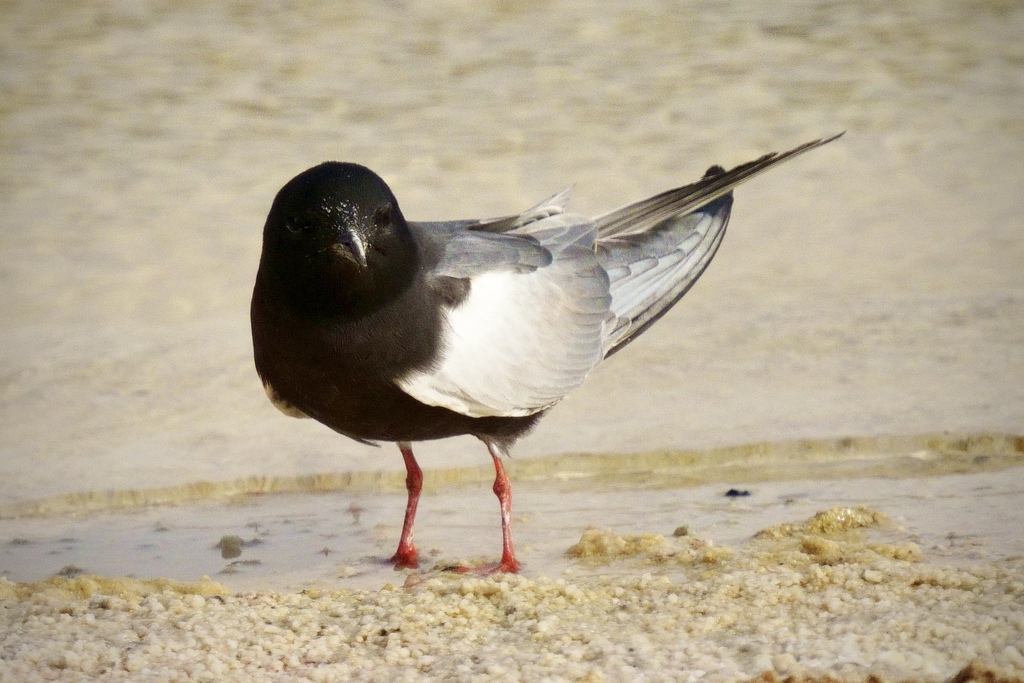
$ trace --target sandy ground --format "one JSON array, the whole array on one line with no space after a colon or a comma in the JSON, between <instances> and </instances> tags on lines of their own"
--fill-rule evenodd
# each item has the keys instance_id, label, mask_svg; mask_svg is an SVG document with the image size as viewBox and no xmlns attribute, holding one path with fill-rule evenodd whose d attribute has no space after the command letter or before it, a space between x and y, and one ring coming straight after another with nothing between
<instances>
[{"instance_id":1,"label":"sandy ground","mask_svg":"<svg viewBox=\"0 0 1024 683\"><path fill-rule=\"evenodd\" d=\"M1021 591L1018 440L1024 429L1024 195L1024 9L1015 3L613 3L600 7L568 2L265 4L10 1L0 24L0 566L15 581L36 581L72 563L87 571L196 581L209 572L235 593L219 599L184 597L181 588L4 585L0 654L7 678L258 679L448 677L453 679L738 680L764 671L942 680L975 659L1020 677ZM266 401L251 365L247 311L263 220L275 191L294 174L328 157L366 163L389 181L410 218L444 218L507 214L574 183L574 208L594 214L698 177L712 162L728 166L841 129L846 137L739 190L729 233L712 267L676 310L592 377L515 450L520 471L578 472L576 457L608 453L604 478L557 494L527 486L516 500L529 572L504 584L429 573L408 588L380 590L391 577L371 564L396 534L401 459L393 447L365 448L314 424L284 419ZM946 553L933 538L914 557L840 548L869 542L886 524L825 543L757 549L756 530L856 503L933 535L969 533L987 539L987 555ZM563 556L591 521L615 536L657 534L673 549L672 518L732 551L718 569L611 559L582 570ZM488 554L497 520L480 474L439 481L432 500L439 558ZM278 530L297 547L288 565L241 565L229 576L212 546L222 534L254 539L260 524L281 528L292 518L309 519L327 555ZM657 453L714 455L731 445L765 457L747 478L687 471L662 487L664 519L646 506ZM782 517L756 506L742 535L715 537L720 488L747 485ZM481 445L464 438L417 448L427 471L463 472L487 463ZM334 495L267 496L269 508L255 515L232 494L310 481L379 482L366 488L327 485ZM813 506L787 509L780 480L803 482L861 482L813 489ZM396 616L449 634L444 643L393 634ZM944 493L906 507L898 498L941 479ZM788 459L802 439L815 440L813 464ZM723 598L721 618L701 612L704 589ZM874 627L889 610L914 616L884 632ZM539 540L533 504L555 525ZM375 526L351 529L353 503ZM227 657L240 642L269 654ZM883 440L851 452L844 437ZM959 469L916 469L932 456ZM774 594L792 598L792 610L766 604ZM320 593L304 595L297 588L318 577ZM729 616L772 615L740 627ZM957 435L975 435L974 448L957 449ZM1002 491L991 508L983 486ZM710 512L685 507L714 499ZM73 656L76 639L92 654Z\"/></svg>"},{"instance_id":2,"label":"sandy ground","mask_svg":"<svg viewBox=\"0 0 1024 683\"><path fill-rule=\"evenodd\" d=\"M123 575L125 565L161 575L189 575L198 565L221 572L199 583L100 578L67 564L59 577L32 584L0 581L0 601L9 630L1 641L0 678L62 680L90 677L137 680L572 680L735 681L761 676L837 680L946 680L970 666L1009 682L1024 679L1024 469L897 479L832 477L818 482L761 482L742 497L725 497L722 485L669 490L622 486L523 486L518 501L527 512L515 517L526 567L522 576L482 577L449 573L444 567L497 559L472 547L487 535L497 544L497 526L478 522L486 497L482 491L426 497L420 542L428 557L420 570L397 573L383 565L398 529L386 520L402 503L399 495L266 496L222 506L146 508L130 516L97 515L63 522L60 538L41 538L28 523L11 554L55 565L72 558L109 575ZM234 553L213 540L223 533L243 541ZM955 521L947 514L953 500L961 510Z\"/></svg>"}]
</instances>

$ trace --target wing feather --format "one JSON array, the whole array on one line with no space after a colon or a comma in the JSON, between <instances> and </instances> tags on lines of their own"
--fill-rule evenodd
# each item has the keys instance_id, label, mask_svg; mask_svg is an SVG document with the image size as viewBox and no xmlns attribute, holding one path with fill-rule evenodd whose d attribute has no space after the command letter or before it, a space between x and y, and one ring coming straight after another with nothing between
<instances>
[{"instance_id":1,"label":"wing feather","mask_svg":"<svg viewBox=\"0 0 1024 683\"><path fill-rule=\"evenodd\" d=\"M595 225L587 219L558 212L530 222L528 226L500 234L470 230L449 241L448 246L462 254L477 247L491 250L485 259L475 259L471 268L463 256L442 255L432 273L436 277L463 277L469 280L469 293L458 305L445 310L441 357L434 367L409 374L398 382L401 388L419 401L475 417L531 415L552 406L580 384L603 357L602 334L611 301L608 277L599 263L594 249ZM547 258L530 260L531 268L520 268L524 254L533 254L535 249L542 249Z\"/></svg>"},{"instance_id":2,"label":"wing feather","mask_svg":"<svg viewBox=\"0 0 1024 683\"><path fill-rule=\"evenodd\" d=\"M645 235L627 235L600 241L598 245L599 254L610 276L611 309L614 319L608 326L604 342L607 355L620 349L664 315L694 284L710 263L725 234L731 207L731 195L727 195L698 211L666 221Z\"/></svg>"}]
</instances>

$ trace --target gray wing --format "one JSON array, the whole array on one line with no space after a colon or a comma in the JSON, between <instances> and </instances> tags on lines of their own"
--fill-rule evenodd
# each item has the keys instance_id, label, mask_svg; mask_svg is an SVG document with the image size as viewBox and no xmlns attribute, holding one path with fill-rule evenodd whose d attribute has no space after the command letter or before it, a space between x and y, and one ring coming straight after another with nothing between
<instances>
[{"instance_id":1,"label":"gray wing","mask_svg":"<svg viewBox=\"0 0 1024 683\"><path fill-rule=\"evenodd\" d=\"M567 188L520 214L490 219L475 219L413 223L411 227L427 254L428 266L436 275L463 278L493 270L513 270L518 273L526 273L551 264L553 259L550 247L559 250L573 241L573 236L555 234L551 231L578 230L576 222L566 221L563 215L569 200L569 192ZM591 223L589 228L580 233L594 232ZM547 218L561 217L538 225Z\"/></svg>"},{"instance_id":2,"label":"gray wing","mask_svg":"<svg viewBox=\"0 0 1024 683\"><path fill-rule=\"evenodd\" d=\"M632 233L600 240L598 247L599 257L610 278L611 308L614 320L607 328L604 342L605 354L609 355L622 348L666 313L695 283L711 262L725 234L732 204L731 193L696 211L663 221L644 233Z\"/></svg>"},{"instance_id":3,"label":"gray wing","mask_svg":"<svg viewBox=\"0 0 1024 683\"><path fill-rule=\"evenodd\" d=\"M601 264L609 273L613 320L606 331L604 345L607 356L619 350L660 318L689 290L711 262L725 234L731 209L733 188L776 165L836 139L839 135L809 142L783 153L773 153L727 171L716 165L698 182L668 191L595 218L598 234L596 246Z\"/></svg>"},{"instance_id":4,"label":"gray wing","mask_svg":"<svg viewBox=\"0 0 1024 683\"><path fill-rule=\"evenodd\" d=\"M429 369L413 372L399 380L399 387L419 401L474 417L531 415L552 406L579 385L604 356L602 340L611 301L608 276L597 260L595 249L596 226L588 219L563 213L563 205L547 206L547 216L535 211L535 216L501 232L461 228L446 224L418 224L435 247L429 278L461 278L469 283L468 293L455 305L444 309L441 360Z\"/></svg>"},{"instance_id":5,"label":"gray wing","mask_svg":"<svg viewBox=\"0 0 1024 683\"><path fill-rule=\"evenodd\" d=\"M469 219L449 221L427 222L421 222L419 225L433 231L446 233L450 234L468 230L476 232L503 233L514 231L521 232L531 224L549 217L565 213L570 197L570 188L567 188L519 214L486 219Z\"/></svg>"},{"instance_id":6,"label":"gray wing","mask_svg":"<svg viewBox=\"0 0 1024 683\"><path fill-rule=\"evenodd\" d=\"M708 266L724 236L732 204L731 189L781 162L831 141L836 137L811 142L780 154L771 154L728 171L714 166L700 181L612 211L592 220L565 213L568 194L564 191L522 214L498 219L415 224L433 278L459 278L470 283L466 297L444 312L443 353L435 367L409 374L398 382L405 391L422 402L476 417L531 415L551 406L583 382L588 373L606 356L623 347L665 313L690 288Z\"/></svg>"}]
</instances>

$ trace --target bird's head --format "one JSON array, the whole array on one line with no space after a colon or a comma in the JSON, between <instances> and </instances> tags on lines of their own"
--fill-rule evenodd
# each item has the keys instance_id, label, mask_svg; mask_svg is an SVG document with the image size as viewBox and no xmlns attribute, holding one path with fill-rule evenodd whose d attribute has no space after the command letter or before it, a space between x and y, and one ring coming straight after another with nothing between
<instances>
[{"instance_id":1,"label":"bird's head","mask_svg":"<svg viewBox=\"0 0 1024 683\"><path fill-rule=\"evenodd\" d=\"M390 245L406 231L407 227L394 196L385 182L371 170L357 164L336 162L325 162L300 174L287 183L276 196L264 230L264 249L270 247L285 254L320 263L333 261L338 265L365 270L376 259L387 254Z\"/></svg>"},{"instance_id":2,"label":"bird's head","mask_svg":"<svg viewBox=\"0 0 1024 683\"><path fill-rule=\"evenodd\" d=\"M404 286L415 265L415 245L395 198L387 184L371 170L353 163L326 162L297 175L279 191L274 201L264 229L261 271L298 297L337 300L347 306L372 303L370 299Z\"/></svg>"}]
</instances>

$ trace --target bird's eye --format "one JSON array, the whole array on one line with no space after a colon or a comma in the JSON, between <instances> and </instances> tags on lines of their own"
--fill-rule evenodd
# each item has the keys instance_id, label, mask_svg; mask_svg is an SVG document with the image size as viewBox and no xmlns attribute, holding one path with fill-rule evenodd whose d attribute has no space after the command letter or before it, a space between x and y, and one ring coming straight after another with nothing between
<instances>
[{"instance_id":1,"label":"bird's eye","mask_svg":"<svg viewBox=\"0 0 1024 683\"><path fill-rule=\"evenodd\" d=\"M384 204L376 209L374 213L373 220L375 227L379 228L391 223L392 213L392 208L390 204Z\"/></svg>"},{"instance_id":2,"label":"bird's eye","mask_svg":"<svg viewBox=\"0 0 1024 683\"><path fill-rule=\"evenodd\" d=\"M290 234L298 236L308 232L312 227L306 222L290 218L285 220L284 225L286 229Z\"/></svg>"}]
</instances>

